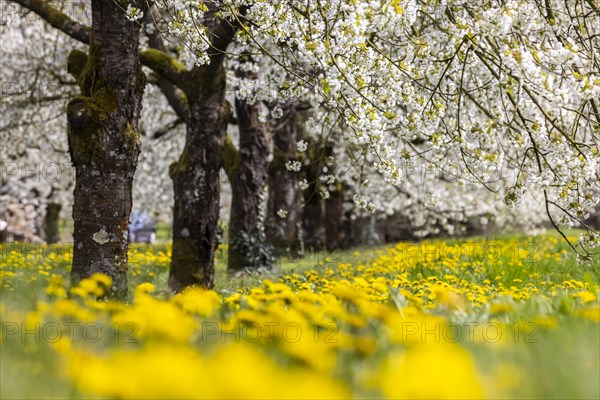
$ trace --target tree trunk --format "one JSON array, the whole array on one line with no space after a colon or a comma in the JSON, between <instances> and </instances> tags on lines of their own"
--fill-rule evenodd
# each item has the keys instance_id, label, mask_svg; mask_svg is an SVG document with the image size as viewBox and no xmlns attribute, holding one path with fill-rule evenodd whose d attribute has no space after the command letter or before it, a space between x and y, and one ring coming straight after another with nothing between
<instances>
[{"instance_id":1,"label":"tree trunk","mask_svg":"<svg viewBox=\"0 0 600 400\"><path fill-rule=\"evenodd\" d=\"M308 158L308 164L303 167L305 178L310 186L304 191L303 224L302 224L305 247L315 252L323 250L325 243L325 238L326 234L325 227L325 206L324 201L320 193L321 184L319 179L323 168L323 154L319 151L315 145L310 143L307 154Z\"/></svg>"},{"instance_id":2,"label":"tree trunk","mask_svg":"<svg viewBox=\"0 0 600 400\"><path fill-rule=\"evenodd\" d=\"M177 293L188 286L199 285L211 289L214 285L214 256L217 244L218 223L219 217L220 171L223 166L223 149L231 110L225 100L226 78L224 67L224 58L228 47L235 37L248 6L239 6L237 18L222 18L221 2L207 2L205 14L202 20L210 44L207 53L210 62L187 71L176 62L170 62L166 71L169 80L183 91L187 99L189 116L186 120L187 130L185 147L178 161L172 164L169 170L174 186L173 243L169 283L169 288Z\"/></svg>"},{"instance_id":3,"label":"tree trunk","mask_svg":"<svg viewBox=\"0 0 600 400\"><path fill-rule=\"evenodd\" d=\"M74 50L69 56L69 71L76 79L81 89L81 96L72 99L67 106L69 150L76 172L73 213L74 225L74 245L71 277L73 285L95 273L103 273L111 277L113 282L109 295L123 297L127 294L127 229L132 200L131 189L140 147L138 124L145 81L138 57L139 24L128 20L123 9L113 1L92 0L92 33L88 54Z\"/></svg>"},{"instance_id":4,"label":"tree trunk","mask_svg":"<svg viewBox=\"0 0 600 400\"><path fill-rule=\"evenodd\" d=\"M229 115L229 111L224 98L226 85L225 72L221 62L213 73L201 75L202 70L195 70L196 76L191 76L189 80L191 86L186 92L190 112L184 151L179 160L171 165L170 172L174 187L173 247L169 283L170 289L177 292L190 285L198 285L208 288L214 287L214 255L217 243L217 229L219 217L220 171L222 164L222 155Z\"/></svg>"},{"instance_id":5,"label":"tree trunk","mask_svg":"<svg viewBox=\"0 0 600 400\"><path fill-rule=\"evenodd\" d=\"M355 233L355 216L351 210L346 210L343 214L342 224L343 234L342 248L345 249L351 248L353 245Z\"/></svg>"},{"instance_id":6,"label":"tree trunk","mask_svg":"<svg viewBox=\"0 0 600 400\"><path fill-rule=\"evenodd\" d=\"M60 239L59 230L59 216L62 205L59 203L48 203L46 207L46 213L44 221L45 229L45 234L46 242L49 244L57 243Z\"/></svg>"},{"instance_id":7,"label":"tree trunk","mask_svg":"<svg viewBox=\"0 0 600 400\"><path fill-rule=\"evenodd\" d=\"M385 235L381 225L378 222L376 215L360 215L353 222L354 227L353 228L354 235L351 242L351 247L362 246L371 246L384 243Z\"/></svg>"},{"instance_id":8,"label":"tree trunk","mask_svg":"<svg viewBox=\"0 0 600 400\"><path fill-rule=\"evenodd\" d=\"M272 265L272 253L271 246L267 244L264 229L264 222L261 218L261 204L264 200L268 169L269 141L266 126L258 120L260 103L249 104L244 100L235 99L235 105L239 130L239 148L236 166L230 170L230 181L232 189L232 199L229 228L228 272L234 273L245 268L255 269L262 267L270 269Z\"/></svg>"},{"instance_id":9,"label":"tree trunk","mask_svg":"<svg viewBox=\"0 0 600 400\"><path fill-rule=\"evenodd\" d=\"M336 190L330 193L330 198L325 201L325 218L326 240L326 247L329 252L337 249L342 248L344 239L343 236L344 231L342 226L343 222L343 205L344 201L343 190L343 184L339 182L336 186Z\"/></svg>"},{"instance_id":10,"label":"tree trunk","mask_svg":"<svg viewBox=\"0 0 600 400\"><path fill-rule=\"evenodd\" d=\"M274 121L271 129L273 138L273 159L269 166L269 193L267 217L267 239L274 247L277 255L295 257L299 254L298 231L302 213L301 204L301 192L299 188L300 173L286 170L285 163L295 158L297 150L296 145L298 139L302 134L304 127L305 113L297 110L297 102L292 102L280 106L284 111L283 117ZM283 219L277 214L280 209L287 213Z\"/></svg>"},{"instance_id":11,"label":"tree trunk","mask_svg":"<svg viewBox=\"0 0 600 400\"><path fill-rule=\"evenodd\" d=\"M344 194L343 190L344 186L341 182L335 182L333 190L329 190L329 198L325 200L325 215L326 247L329 252L342 247L343 243L343 230L342 226L343 222L343 214ZM330 143L326 145L324 152L325 157L333 157L333 144ZM331 165L327 167L329 168L328 174L335 175L335 166Z\"/></svg>"}]
</instances>

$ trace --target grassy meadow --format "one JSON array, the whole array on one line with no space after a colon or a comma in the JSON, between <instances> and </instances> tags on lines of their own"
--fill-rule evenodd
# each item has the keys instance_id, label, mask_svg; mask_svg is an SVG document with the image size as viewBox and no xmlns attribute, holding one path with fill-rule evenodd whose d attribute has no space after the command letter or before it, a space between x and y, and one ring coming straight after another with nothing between
<instances>
[{"instance_id":1,"label":"grassy meadow","mask_svg":"<svg viewBox=\"0 0 600 400\"><path fill-rule=\"evenodd\" d=\"M436 240L313 254L297 260L280 260L272 273L229 278L226 273L226 248L220 248L217 255L217 283L214 291L192 288L174 296L167 291L170 245L135 245L131 248L129 273L130 295L126 302L96 300L112 282L105 276L97 275L70 289L68 283L71 248L67 245L4 244L0 246L1 398L274 398L459 398L600 398L600 261L595 259L589 264L578 264L573 253L555 233L534 236L514 235L458 240Z\"/></svg>"}]
</instances>

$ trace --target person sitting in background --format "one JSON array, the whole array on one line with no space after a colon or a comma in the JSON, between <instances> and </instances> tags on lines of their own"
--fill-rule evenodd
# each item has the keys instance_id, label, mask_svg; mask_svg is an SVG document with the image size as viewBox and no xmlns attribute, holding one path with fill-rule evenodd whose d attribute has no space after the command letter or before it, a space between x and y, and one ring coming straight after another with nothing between
<instances>
[{"instance_id":1,"label":"person sitting in background","mask_svg":"<svg viewBox=\"0 0 600 400\"><path fill-rule=\"evenodd\" d=\"M156 243L156 228L155 223L147 212L136 209L131 212L128 232L130 242L151 243Z\"/></svg>"}]
</instances>

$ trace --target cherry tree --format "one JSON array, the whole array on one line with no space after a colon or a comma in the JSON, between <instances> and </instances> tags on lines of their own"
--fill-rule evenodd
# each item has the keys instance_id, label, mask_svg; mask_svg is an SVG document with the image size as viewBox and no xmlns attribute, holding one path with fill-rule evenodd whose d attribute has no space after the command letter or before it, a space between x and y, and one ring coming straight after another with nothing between
<instances>
[{"instance_id":1,"label":"cherry tree","mask_svg":"<svg viewBox=\"0 0 600 400\"><path fill-rule=\"evenodd\" d=\"M1 156L2 168L2 209L11 204L20 204L32 209L29 229L35 232L35 221L48 220L48 210L60 208L60 217L69 218L73 200L73 188L75 173L69 158L64 108L70 97L75 96L77 88L76 82L66 71L68 54L73 47L84 51L88 45L78 41L47 24L44 20L14 3L6 3L3 10L4 22L0 27L2 36L8 40L2 40L2 111L6 117L0 129L3 145ZM133 187L133 207L149 210L161 220L169 222L171 218L172 186L168 176L168 167L179 155L183 146L184 132L183 125L161 91L156 78L148 67L143 67L150 78L143 97L142 115L139 121L142 147ZM89 2L67 2L60 8L64 13L84 23L89 23L91 18ZM141 43L148 44L145 35Z\"/></svg>"},{"instance_id":2,"label":"cherry tree","mask_svg":"<svg viewBox=\"0 0 600 400\"><path fill-rule=\"evenodd\" d=\"M452 231L456 220L482 215L508 215L504 205L523 205L522 210L542 210L555 228L584 223L587 212L598 202L598 168L599 120L597 100L600 89L597 60L599 15L594 2L521 2L345 1L311 2L271 1L163 1L146 14L141 4L126 2L119 7L138 28L143 25L146 35L139 57L173 111L156 136L185 124L185 141L178 161L169 169L174 183L173 252L170 285L176 291L193 284L212 286L219 208L220 170L224 166L247 202L236 207L239 225L251 233L257 226L260 201L256 200L265 183L266 147L263 125L265 104L274 121L286 121L285 104L309 104L310 112L303 136L274 143L286 151L285 174L302 171L300 186L305 188L305 222L318 221L324 208L339 221L340 204L350 216L358 209L368 212L405 213L425 236L440 228ZM18 1L76 40L87 42L88 28L39 6L41 2ZM238 149L226 138L233 107L241 120ZM84 55L73 52L70 65L81 86L86 83L76 69ZM235 108L226 101L227 84L235 90ZM591 230L583 237L593 246L597 238ZM272 206L270 213L289 214L291 210ZM284 201L293 204L298 201L294 194ZM314 237L320 236L308 226L303 227ZM422 179L411 168L426 172ZM585 255L588 249L580 246L577 250Z\"/></svg>"},{"instance_id":3,"label":"cherry tree","mask_svg":"<svg viewBox=\"0 0 600 400\"><path fill-rule=\"evenodd\" d=\"M131 192L140 146L138 124L145 81L138 55L139 25L130 21L124 8L116 2L91 1L91 28L79 22L45 2L29 1L17 1L23 6L39 15L52 25L79 41L90 44L86 52L76 49L69 52L67 68L79 87L79 93L67 103L68 139L68 151L76 172L73 207L74 237L73 262L71 276L74 283L97 272L104 273L112 278L113 283L109 293L121 297L127 293L127 228L132 199Z\"/></svg>"},{"instance_id":4,"label":"cherry tree","mask_svg":"<svg viewBox=\"0 0 600 400\"><path fill-rule=\"evenodd\" d=\"M246 6L240 39L262 50L262 54L279 67L268 80L278 80L288 96L302 98L310 90L331 119L342 118L346 127L345 137L371 154L375 168L388 183L398 187L403 181L401 160L421 159L443 170L465 170L482 186L502 196L507 204L518 203L528 191L543 202L546 215L555 228L581 222L598 201L598 95L600 91L597 50L600 15L594 2L578 1L568 3L549 1L542 4L532 1L441 2L393 1L359 2L339 0L326 2L254 1L224 3L221 15L225 18L240 19L237 7ZM199 64L204 64L207 29L194 23L189 12L180 12L174 22L188 44L189 54ZM505 168L513 178L505 187L496 188L487 184L489 175ZM181 9L195 8L201 13L204 2L178 2ZM583 238L591 243L598 237L590 231ZM585 255L587 250L581 247L577 250Z\"/></svg>"},{"instance_id":5,"label":"cherry tree","mask_svg":"<svg viewBox=\"0 0 600 400\"><path fill-rule=\"evenodd\" d=\"M214 254L219 213L220 172L222 165L222 150L229 114L224 98L225 90L225 73L223 67L223 51L216 51L212 54L214 62L209 67L198 68L192 65L189 69L177 60L177 50L165 44L159 24L154 24L155 14L144 12L143 4L126 3L110 3L118 10L119 18L123 18L139 32L145 17L151 22L145 24L146 41L140 53L138 36L130 38L135 40L135 51L130 54L128 60L135 55L137 64L142 63L154 72L153 79L177 117L162 129L154 132L152 136L158 138L182 122L188 130L180 159L171 165L170 174L174 182L174 216L173 265L171 269L170 286L176 291L191 284L200 283L208 287L212 286L214 269ZM90 36L90 28L72 18L46 2L16 1L25 8L34 12L51 25L82 43L86 43ZM121 251L126 250L126 223L119 223L115 229L121 229L123 234L117 235L103 228L96 232L84 232L78 236L78 217L75 209L75 253L80 253L87 248L87 254L97 254L99 249L93 243L81 242L91 240L106 248L115 235L121 243ZM128 159L133 168L116 172L110 176L118 180L123 178L124 192L131 194L131 184L139 150L138 136L132 131L131 139L135 139L135 150ZM89 83L81 73L86 73L87 62L82 52L71 52L69 58L69 69L81 86ZM226 47L230 40L223 37L235 33L229 22L216 21L213 45ZM108 201L107 207L122 205L123 210L113 210L115 216L129 215L132 200L118 197L118 202ZM100 257L106 265L101 268L115 267L119 272L119 282L124 282L122 258ZM84 149L73 135L69 135L69 149ZM129 143L123 143L109 155L119 157L119 151L128 151ZM98 109L102 122L108 122L113 115L102 114L104 105L100 104ZM71 151L75 166L86 162ZM135 107L135 121L130 121L135 132L140 109ZM95 174L77 181L93 182ZM120 57L114 57L108 61L121 65ZM89 155L93 157L98 154L91 146ZM95 185L108 191L111 185ZM113 44L122 42L118 37L114 37ZM75 194L76 210L78 189L76 185ZM94 197L109 200L108 195ZM79 104L85 108L85 101L80 99ZM72 129L74 122L71 117L69 121ZM119 164L115 162L111 166L118 168ZM78 269L74 267L74 275L78 274ZM86 112L76 114L86 117ZM89 88L83 88L86 95ZM76 105L72 100L70 108ZM91 170L85 166L82 170Z\"/></svg>"}]
</instances>

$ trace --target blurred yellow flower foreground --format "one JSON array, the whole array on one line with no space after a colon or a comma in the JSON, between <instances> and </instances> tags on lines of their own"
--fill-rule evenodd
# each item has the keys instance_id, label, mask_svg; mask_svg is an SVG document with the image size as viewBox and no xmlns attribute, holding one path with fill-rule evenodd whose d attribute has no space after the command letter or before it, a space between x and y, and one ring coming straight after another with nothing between
<instances>
[{"instance_id":1,"label":"blurred yellow flower foreground","mask_svg":"<svg viewBox=\"0 0 600 400\"><path fill-rule=\"evenodd\" d=\"M245 398L268 399L293 398L406 398L410 399L530 397L599 398L600 311L597 263L578 265L554 236L487 242L425 242L418 245L404 243L373 251L368 262L361 261L361 254L331 256L313 266L270 275L257 284L224 285L215 292L192 287L174 296L163 290L170 249L146 248L148 263L132 265L130 280L136 284L129 303L96 300L111 283L107 276L95 275L69 290L67 286L69 248L44 248L44 257L31 257L22 249L3 247L0 273L3 288L1 300L2 346L2 396L10 397L126 398L131 399L174 398Z\"/></svg>"}]
</instances>

